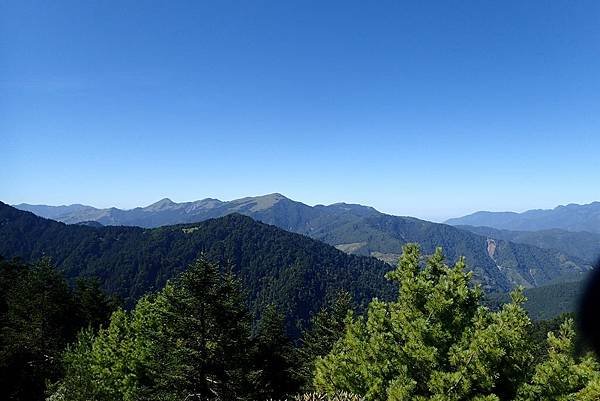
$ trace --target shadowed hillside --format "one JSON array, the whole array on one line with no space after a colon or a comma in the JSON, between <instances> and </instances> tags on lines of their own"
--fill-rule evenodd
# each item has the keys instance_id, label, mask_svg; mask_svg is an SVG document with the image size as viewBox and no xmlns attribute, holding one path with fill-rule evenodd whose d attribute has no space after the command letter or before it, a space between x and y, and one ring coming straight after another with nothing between
<instances>
[{"instance_id":1,"label":"shadowed hillside","mask_svg":"<svg viewBox=\"0 0 600 401\"><path fill-rule=\"evenodd\" d=\"M249 300L255 311L269 303L274 303L289 312L289 322L303 321L320 308L325 298L343 288L349 291L358 303L368 302L372 297L390 298L394 295L392 289L383 276L391 267L373 258L346 254L330 246L301 235L287 232L276 227L257 222L248 217L236 214L191 225L168 226L154 229L146 229L135 227L93 227L78 225L68 225L38 217L30 213L21 211L0 203L0 255L6 258L20 257L26 260L34 260L42 256L50 256L58 267L69 278L82 277L98 277L105 289L121 296L130 304L148 291L162 288L167 280L173 277L201 254L213 260L229 265L242 279L249 293Z\"/></svg>"}]
</instances>

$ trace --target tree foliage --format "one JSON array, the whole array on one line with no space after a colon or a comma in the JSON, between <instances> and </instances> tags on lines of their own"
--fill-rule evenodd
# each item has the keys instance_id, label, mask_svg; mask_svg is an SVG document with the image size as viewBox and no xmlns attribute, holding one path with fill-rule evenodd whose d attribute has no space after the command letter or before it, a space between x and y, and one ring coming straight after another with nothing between
<instances>
[{"instance_id":1,"label":"tree foliage","mask_svg":"<svg viewBox=\"0 0 600 401\"><path fill-rule=\"evenodd\" d=\"M310 326L304 330L300 339L300 343L295 352L296 358L298 362L296 366L296 373L300 382L304 384L303 390L308 391L313 389L312 385L314 378L315 365L317 358L326 356L330 352L334 345L344 333L345 323L345 319L352 307L352 299L351 294L346 291L339 291L335 297L329 299L325 306L311 318Z\"/></svg>"},{"instance_id":2,"label":"tree foliage","mask_svg":"<svg viewBox=\"0 0 600 401\"><path fill-rule=\"evenodd\" d=\"M518 401L551 400L570 400L591 401L600 399L600 366L595 358L590 355L579 358L574 357L576 335L572 318L563 322L557 334L550 332L547 337L548 347L548 358L537 365L532 378L519 389Z\"/></svg>"},{"instance_id":3,"label":"tree foliage","mask_svg":"<svg viewBox=\"0 0 600 401\"><path fill-rule=\"evenodd\" d=\"M74 289L69 287L66 281L53 267L50 260L46 258L30 266L18 261L0 261L0 400L38 400L43 398L47 380L57 380L62 373L61 355L65 346L75 339L77 332L84 327L96 328L107 321L114 306L113 301L100 291L97 283L80 281Z\"/></svg>"},{"instance_id":4,"label":"tree foliage","mask_svg":"<svg viewBox=\"0 0 600 401\"><path fill-rule=\"evenodd\" d=\"M142 398L147 400L220 399L238 399L243 394L250 379L247 375L250 320L239 283L231 274L221 272L218 265L199 259L183 274L169 283L158 294L146 296L139 301L131 313L120 310L114 313L109 326L95 335L84 331L74 346L65 355L66 375L56 394L66 400L134 400Z\"/></svg>"},{"instance_id":5,"label":"tree foliage","mask_svg":"<svg viewBox=\"0 0 600 401\"><path fill-rule=\"evenodd\" d=\"M269 305L265 310L258 324L256 333L253 337L254 346L253 355L254 369L256 369L256 376L253 382L257 399L278 399L283 398L298 391L302 380L294 374L296 369L297 361L294 357L294 345L286 333L283 314L279 313L274 305Z\"/></svg>"},{"instance_id":6,"label":"tree foliage","mask_svg":"<svg viewBox=\"0 0 600 401\"><path fill-rule=\"evenodd\" d=\"M523 307L525 299L521 291L512 292L512 301L492 310L482 305L482 290L471 283L472 273L468 272L463 258L451 267L445 264L441 249L424 259L417 245L407 245L397 268L386 275L399 289L396 301L387 302L374 298L362 316L352 311L352 296L341 290L315 314L297 342L290 340L280 305L266 304L254 326L242 282L227 268L201 257L158 292L144 295L132 310L114 309L114 303L101 292L97 282L79 281L71 287L46 258L30 266L17 261L0 261L0 400L42 400L46 391L54 401L221 400L258 400L290 398L302 391L316 391L306 399L334 398L376 400L494 401L575 400L588 401L600 399L600 365L576 335L571 319L532 324Z\"/></svg>"},{"instance_id":7,"label":"tree foliage","mask_svg":"<svg viewBox=\"0 0 600 401\"><path fill-rule=\"evenodd\" d=\"M520 291L513 292L511 302L494 312L481 305L482 292L479 288L470 286L471 273L466 271L464 260L459 260L452 268L446 265L440 248L422 268L420 251L417 245L407 245L395 271L388 273L388 278L399 285L398 301L393 302L371 301L365 316L347 317L345 334L326 357L318 359L314 382L317 389L331 394L341 390L364 396L368 400L500 400L569 399L575 393L580 400L586 394L592 394L597 385L596 376L598 369L590 356L578 363L571 355L570 343L574 333L564 326L558 337L551 334L549 358L532 370L533 356L529 334L531 322L523 308L524 297ZM561 378L561 371L570 372Z\"/></svg>"},{"instance_id":8,"label":"tree foliage","mask_svg":"<svg viewBox=\"0 0 600 401\"><path fill-rule=\"evenodd\" d=\"M194 224L145 229L137 227L120 227L114 226L97 228L78 225L67 225L30 214L0 203L0 235L0 255L35 260L44 255L51 256L60 270L71 280L81 277L93 277L98 279L103 289L124 299L127 307L132 307L146 292L162 290L168 280L177 276L202 253L207 259L224 266L231 265L234 273L243 283L252 314L259 315L266 305L274 304L285 314L287 331L296 338L300 332L295 323L306 324L312 315L320 309L327 297L341 289L349 290L357 302L366 304L374 296L392 299L393 289L383 278L390 266L373 258L349 255L318 241L255 221L248 217L235 214Z\"/></svg>"}]
</instances>

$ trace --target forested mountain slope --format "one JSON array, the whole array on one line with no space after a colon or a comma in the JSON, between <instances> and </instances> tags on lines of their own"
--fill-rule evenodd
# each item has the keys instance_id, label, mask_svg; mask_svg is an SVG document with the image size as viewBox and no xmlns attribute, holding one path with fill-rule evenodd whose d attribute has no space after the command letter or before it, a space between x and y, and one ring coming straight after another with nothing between
<instances>
[{"instance_id":1,"label":"forested mountain slope","mask_svg":"<svg viewBox=\"0 0 600 401\"><path fill-rule=\"evenodd\" d=\"M346 254L324 243L265 224L255 221L248 217L237 214L190 225L167 226L153 229L134 227L92 227L81 225L70 225L45 219L0 203L0 255L5 258L20 257L26 260L34 260L48 255L69 278L88 276L98 277L105 289L123 297L129 304L148 291L160 289L167 280L183 269L202 253L209 259L230 264L235 272L240 276L249 292L250 303L254 310L271 302L289 312L288 318L291 324L306 319L320 308L325 298L342 288L349 290L357 302L368 302L372 297L393 298L392 286L383 278L390 266L374 258Z\"/></svg>"},{"instance_id":2,"label":"forested mountain slope","mask_svg":"<svg viewBox=\"0 0 600 401\"><path fill-rule=\"evenodd\" d=\"M277 193L263 196L224 202L214 199L207 199L195 202L177 203L164 199L148 207L129 210L109 209L96 209L80 213L80 208L56 218L65 222L74 223L90 220L109 225L116 224L154 227L158 225L199 221L232 213L241 213L263 222L297 233L304 234L334 246L348 253L375 257L395 265L404 244L411 242L420 243L425 254L432 254L436 246L442 246L451 262L463 254L479 280L490 291L507 290L516 285L533 287L556 281L569 280L589 269L587 262L564 252L542 249L522 244L517 244L501 239L491 239L447 225L433 223L413 218L388 215L366 206L340 203L327 206L319 205L313 207L289 199ZM36 207L20 205L18 207L37 211Z\"/></svg>"},{"instance_id":3,"label":"forested mountain slope","mask_svg":"<svg viewBox=\"0 0 600 401\"><path fill-rule=\"evenodd\" d=\"M538 321L552 319L565 313L572 313L577 312L578 303L584 292L586 284L586 280L558 283L525 290L524 294L527 299L524 306L531 318ZM506 293L501 294L490 294L488 297L492 305L497 306L510 302L510 296Z\"/></svg>"},{"instance_id":4,"label":"forested mountain slope","mask_svg":"<svg viewBox=\"0 0 600 401\"><path fill-rule=\"evenodd\" d=\"M491 227L461 226L455 226L458 228L499 240L502 240L526 244L546 249L555 249L570 255L574 255L590 263L596 262L600 256L600 234L582 231L580 232L575 232L558 229L554 229L535 231L516 231L496 229Z\"/></svg>"}]
</instances>

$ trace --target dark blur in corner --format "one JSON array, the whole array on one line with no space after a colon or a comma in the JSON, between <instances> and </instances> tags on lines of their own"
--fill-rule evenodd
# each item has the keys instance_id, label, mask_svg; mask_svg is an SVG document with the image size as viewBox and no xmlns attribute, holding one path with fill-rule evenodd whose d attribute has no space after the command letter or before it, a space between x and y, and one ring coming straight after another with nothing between
<instances>
[{"instance_id":1,"label":"dark blur in corner","mask_svg":"<svg viewBox=\"0 0 600 401\"><path fill-rule=\"evenodd\" d=\"M598 311L600 307L600 258L598 258L588 282L583 296L581 299L578 314L578 323L581 331L586 341L591 345L598 356L600 356L600 322L598 318Z\"/></svg>"}]
</instances>

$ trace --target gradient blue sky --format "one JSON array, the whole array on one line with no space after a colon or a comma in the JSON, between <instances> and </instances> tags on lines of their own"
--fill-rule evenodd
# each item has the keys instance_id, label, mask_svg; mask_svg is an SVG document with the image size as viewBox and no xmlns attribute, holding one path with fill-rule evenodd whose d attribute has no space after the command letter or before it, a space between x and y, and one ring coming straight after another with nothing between
<instances>
[{"instance_id":1,"label":"gradient blue sky","mask_svg":"<svg viewBox=\"0 0 600 401\"><path fill-rule=\"evenodd\" d=\"M151 203L165 196L180 202L215 196L224 200L276 191L309 204L343 201L369 204L385 212L438 220L478 210L520 210L551 207L568 202L586 203L600 198L600 1L356 1L325 2L321 1L169 1L159 2L97 1L0 1L0 200L10 203L86 204L127 208Z\"/></svg>"}]
</instances>

